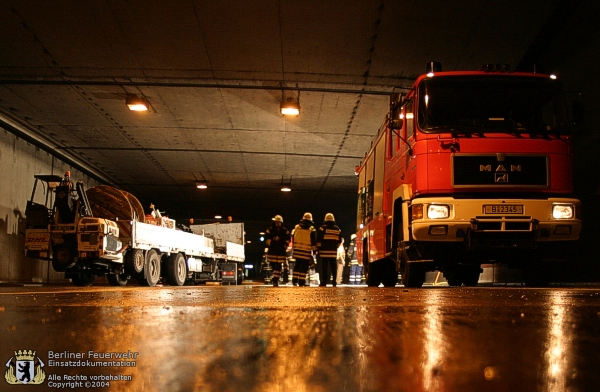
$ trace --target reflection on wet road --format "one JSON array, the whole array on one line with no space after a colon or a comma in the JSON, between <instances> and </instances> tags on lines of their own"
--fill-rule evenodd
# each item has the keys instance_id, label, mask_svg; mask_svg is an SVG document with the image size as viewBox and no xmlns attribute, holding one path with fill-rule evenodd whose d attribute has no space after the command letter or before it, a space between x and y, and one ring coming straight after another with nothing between
<instances>
[{"instance_id":1,"label":"reflection on wet road","mask_svg":"<svg viewBox=\"0 0 600 392\"><path fill-rule=\"evenodd\" d=\"M36 350L36 355L44 364L46 379L43 384L26 386L28 390L47 390L52 378L68 376L126 375L132 379L111 381L109 386L94 389L113 391L538 391L595 391L600 383L599 367L600 331L600 289L446 288L405 289L363 288L276 288L259 286L197 287L125 288L94 287L86 289L68 287L28 288L4 288L0 290L0 360L9 361L16 350ZM77 355L89 360L90 353L138 352L134 367L116 366L52 366L51 357ZM22 385L10 385L1 380L3 390L24 390Z\"/></svg>"}]
</instances>

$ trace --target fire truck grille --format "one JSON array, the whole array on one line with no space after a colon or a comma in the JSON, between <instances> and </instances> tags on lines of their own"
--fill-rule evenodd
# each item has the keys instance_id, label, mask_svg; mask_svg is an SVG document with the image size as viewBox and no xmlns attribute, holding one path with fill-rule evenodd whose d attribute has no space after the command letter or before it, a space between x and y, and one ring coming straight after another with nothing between
<instances>
[{"instance_id":1,"label":"fire truck grille","mask_svg":"<svg viewBox=\"0 0 600 392\"><path fill-rule=\"evenodd\" d=\"M453 155L452 163L453 167L453 187L512 187L516 186L527 187L548 187L548 157L540 155L535 156L500 154L488 155Z\"/></svg>"}]
</instances>

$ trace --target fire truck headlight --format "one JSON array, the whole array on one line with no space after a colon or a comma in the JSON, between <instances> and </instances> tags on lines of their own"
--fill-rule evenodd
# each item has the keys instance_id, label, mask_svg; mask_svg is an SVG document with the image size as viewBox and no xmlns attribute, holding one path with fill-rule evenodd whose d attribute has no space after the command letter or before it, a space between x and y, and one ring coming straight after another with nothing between
<instances>
[{"instance_id":1,"label":"fire truck headlight","mask_svg":"<svg viewBox=\"0 0 600 392\"><path fill-rule=\"evenodd\" d=\"M574 216L574 207L575 206L571 205L559 204L561 205L553 205L553 208L552 215L554 219L572 219Z\"/></svg>"},{"instance_id":2,"label":"fire truck headlight","mask_svg":"<svg viewBox=\"0 0 600 392\"><path fill-rule=\"evenodd\" d=\"M445 219L449 217L449 211L450 209L448 205L428 205L427 215L429 219Z\"/></svg>"}]
</instances>

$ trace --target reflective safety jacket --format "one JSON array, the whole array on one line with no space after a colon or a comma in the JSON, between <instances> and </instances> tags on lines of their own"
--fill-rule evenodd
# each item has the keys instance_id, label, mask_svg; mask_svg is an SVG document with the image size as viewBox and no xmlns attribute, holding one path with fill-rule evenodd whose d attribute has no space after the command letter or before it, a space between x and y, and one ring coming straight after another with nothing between
<instances>
[{"instance_id":1,"label":"reflective safety jacket","mask_svg":"<svg viewBox=\"0 0 600 392\"><path fill-rule=\"evenodd\" d=\"M313 226L313 222L309 220L302 220L294 229L292 232L293 242L293 257L297 260L307 260L313 262L312 253L317 250L316 243L316 231Z\"/></svg>"},{"instance_id":2,"label":"reflective safety jacket","mask_svg":"<svg viewBox=\"0 0 600 392\"><path fill-rule=\"evenodd\" d=\"M341 232L340 228L336 225L334 221L326 221L317 231L317 247L319 254L322 258L337 258L337 250L342 241Z\"/></svg>"}]
</instances>

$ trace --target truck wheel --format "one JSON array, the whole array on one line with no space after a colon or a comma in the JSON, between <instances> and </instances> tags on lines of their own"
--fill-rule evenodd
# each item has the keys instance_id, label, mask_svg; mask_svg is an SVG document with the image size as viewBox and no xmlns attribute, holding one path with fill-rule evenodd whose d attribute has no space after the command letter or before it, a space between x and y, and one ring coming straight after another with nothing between
<instances>
[{"instance_id":1,"label":"truck wheel","mask_svg":"<svg viewBox=\"0 0 600 392\"><path fill-rule=\"evenodd\" d=\"M384 287L395 287L397 283L398 279L398 273L396 270L396 265L394 261L390 257L379 261L381 264L381 279Z\"/></svg>"},{"instance_id":2,"label":"truck wheel","mask_svg":"<svg viewBox=\"0 0 600 392\"><path fill-rule=\"evenodd\" d=\"M466 266L466 268L464 272L464 275L463 284L468 287L472 287L477 286L479 279L481 271L481 267L478 265L469 265L471 266Z\"/></svg>"},{"instance_id":3,"label":"truck wheel","mask_svg":"<svg viewBox=\"0 0 600 392\"><path fill-rule=\"evenodd\" d=\"M133 276L137 276L137 275L141 274L144 268L144 261L145 263L143 251L139 249L132 249L127 252L125 259L125 267L129 274Z\"/></svg>"},{"instance_id":4,"label":"truck wheel","mask_svg":"<svg viewBox=\"0 0 600 392\"><path fill-rule=\"evenodd\" d=\"M416 288L421 288L425 280L425 270L421 264L413 262L411 263L406 262L405 266L403 276L403 283L405 287Z\"/></svg>"},{"instance_id":5,"label":"truck wheel","mask_svg":"<svg viewBox=\"0 0 600 392\"><path fill-rule=\"evenodd\" d=\"M60 272L64 272L69 268L75 265L77 261L77 254L76 247L72 244L67 242L63 242L65 243L55 245L53 248L53 254L52 265L55 271Z\"/></svg>"},{"instance_id":6,"label":"truck wheel","mask_svg":"<svg viewBox=\"0 0 600 392\"><path fill-rule=\"evenodd\" d=\"M185 257L180 253L169 255L167 263L167 280L170 285L177 286L181 286L184 284L187 277L187 267Z\"/></svg>"},{"instance_id":7,"label":"truck wheel","mask_svg":"<svg viewBox=\"0 0 600 392\"><path fill-rule=\"evenodd\" d=\"M138 278L138 283L143 286L155 286L158 282L160 278L160 258L155 250L151 250L147 252L145 264L143 271L143 277Z\"/></svg>"},{"instance_id":8,"label":"truck wheel","mask_svg":"<svg viewBox=\"0 0 600 392\"><path fill-rule=\"evenodd\" d=\"M72 281L74 285L82 287L88 287L92 285L95 279L96 275L85 273L78 273L80 274L76 274L72 277Z\"/></svg>"},{"instance_id":9,"label":"truck wheel","mask_svg":"<svg viewBox=\"0 0 600 392\"><path fill-rule=\"evenodd\" d=\"M398 247L398 256L400 260L400 264L402 272L402 284L406 287L413 288L417 288L422 287L425 280L425 275L426 271L425 267L422 263L416 262L409 262L409 257L407 251L406 246L404 242L399 242Z\"/></svg>"},{"instance_id":10,"label":"truck wheel","mask_svg":"<svg viewBox=\"0 0 600 392\"><path fill-rule=\"evenodd\" d=\"M451 286L460 287L463 283L465 279L465 275L463 273L462 269L457 265L456 265L451 268L452 269L444 270L444 276L447 281L449 286Z\"/></svg>"},{"instance_id":11,"label":"truck wheel","mask_svg":"<svg viewBox=\"0 0 600 392\"><path fill-rule=\"evenodd\" d=\"M380 285L381 281L381 273L380 268L381 266L377 263L379 262L370 262L372 263L368 263L368 266L366 276L366 282L369 288L370 287L377 287Z\"/></svg>"},{"instance_id":12,"label":"truck wheel","mask_svg":"<svg viewBox=\"0 0 600 392\"><path fill-rule=\"evenodd\" d=\"M128 280L128 276L125 272L121 274L106 274L109 285L114 286L124 286L127 284Z\"/></svg>"}]
</instances>

